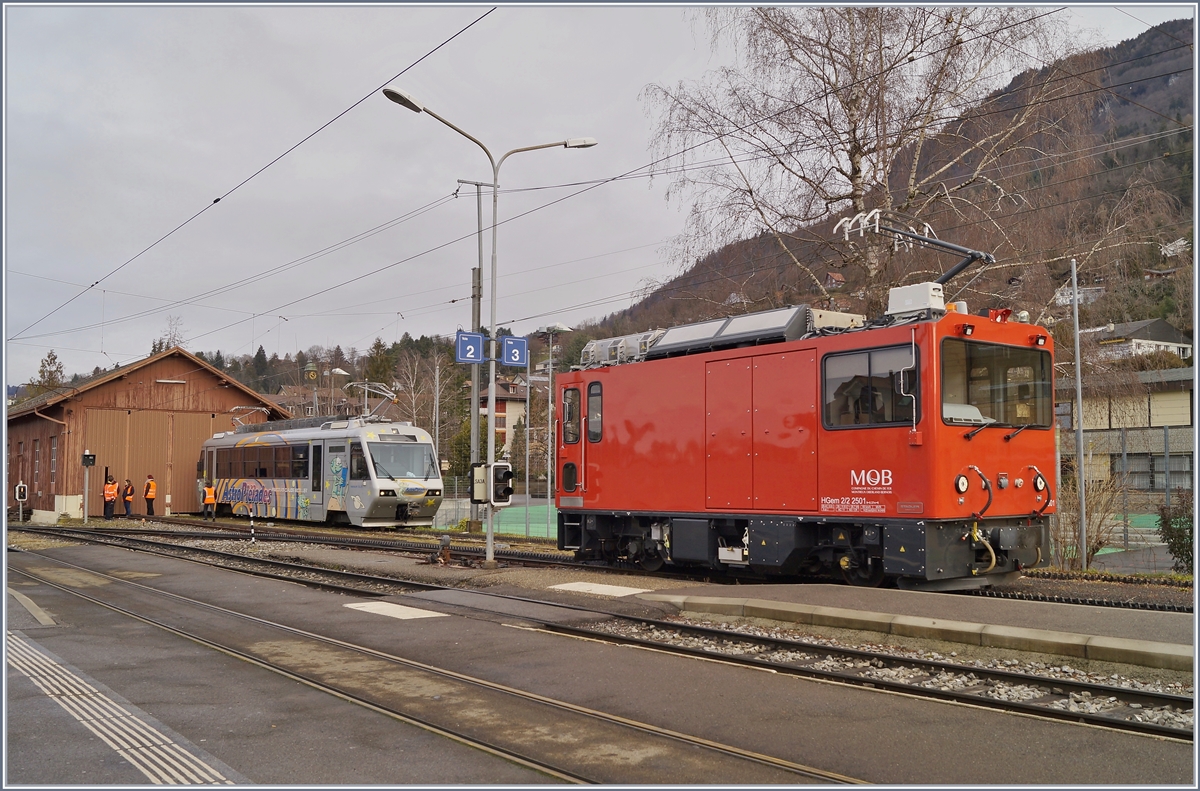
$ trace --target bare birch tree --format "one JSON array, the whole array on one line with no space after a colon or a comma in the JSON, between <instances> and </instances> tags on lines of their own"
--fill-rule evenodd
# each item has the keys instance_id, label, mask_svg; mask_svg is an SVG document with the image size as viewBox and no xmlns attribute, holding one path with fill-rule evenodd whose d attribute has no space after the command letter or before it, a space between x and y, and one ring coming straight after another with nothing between
<instances>
[{"instance_id":1,"label":"bare birch tree","mask_svg":"<svg viewBox=\"0 0 1200 791\"><path fill-rule=\"evenodd\" d=\"M990 251L1013 243L1004 224L989 220L999 209L1029 205L1020 190L1030 184L1029 169L1019 166L1069 149L1074 126L1069 118L1085 104L1078 79L1052 65L1068 55L1077 37L1066 35L1064 16L1045 7L954 7L837 7L717 8L702 11L715 41L731 40L739 56L739 67L717 70L701 82L648 86L644 92L658 121L653 139L659 172L671 178L669 196L691 199L689 223L679 246L687 262L727 242L767 232L802 271L816 293L829 297L815 271L795 253L804 242L829 243L830 227L820 222L876 208L922 222L938 217L942 224L978 227L991 221L991 238L968 241ZM933 258L897 263L887 240L869 237L829 248L830 265L859 267L876 298L918 265L937 272L944 267ZM1009 92L998 91L1017 77Z\"/></svg>"}]
</instances>

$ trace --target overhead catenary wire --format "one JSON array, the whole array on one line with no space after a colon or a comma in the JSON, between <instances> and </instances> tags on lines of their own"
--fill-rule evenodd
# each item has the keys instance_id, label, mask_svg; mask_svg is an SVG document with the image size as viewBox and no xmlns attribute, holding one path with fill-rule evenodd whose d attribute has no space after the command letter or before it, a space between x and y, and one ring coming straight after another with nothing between
<instances>
[{"instance_id":1,"label":"overhead catenary wire","mask_svg":"<svg viewBox=\"0 0 1200 791\"><path fill-rule=\"evenodd\" d=\"M593 186L599 186L617 180L627 177L627 176L635 173L639 170L644 170L647 166L642 166L642 168L627 172L626 176L619 176L611 178L600 180L593 183ZM322 289L321 291L317 292L309 297L326 293L334 288L337 288L350 282L354 282L354 281L362 278L360 277L331 287L328 289ZM518 217L509 218L503 222L509 222L519 218L526 215L518 215ZM274 308L271 310L277 310L295 303L286 303L285 305ZM363 277L378 273L378 272L382 270L374 270L374 271L363 276ZM262 313L254 314L252 315L264 315L270 311L263 311ZM564 200L574 196L575 195L569 195L559 200ZM548 206L554 203L560 201L556 201L545 205ZM545 206L539 207L535 211L546 207ZM586 191L585 190L581 190L580 192ZM205 333L206 335L212 333ZM530 211L525 214L531 213ZM925 58L925 55L921 56ZM220 330L214 330L215 332ZM302 300L296 300L299 301L304 301ZM198 337L203 337L201 336L195 336ZM581 193L574 193L579 194Z\"/></svg>"},{"instance_id":2,"label":"overhead catenary wire","mask_svg":"<svg viewBox=\"0 0 1200 791\"><path fill-rule=\"evenodd\" d=\"M145 248L92 283L87 287L35 321L13 336L9 340L17 339L30 329L73 302L85 293L114 275L187 225L252 180L373 95L379 90L428 58L497 9L493 7L426 53L379 86L373 89L333 118L276 157L232 188L228 190Z\"/></svg>"}]
</instances>

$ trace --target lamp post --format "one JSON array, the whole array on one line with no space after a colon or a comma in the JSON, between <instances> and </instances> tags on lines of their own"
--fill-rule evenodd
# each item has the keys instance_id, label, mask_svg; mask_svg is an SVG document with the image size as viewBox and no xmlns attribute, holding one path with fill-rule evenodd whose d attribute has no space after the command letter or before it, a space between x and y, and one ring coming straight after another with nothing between
<instances>
[{"instance_id":1,"label":"lamp post","mask_svg":"<svg viewBox=\"0 0 1200 791\"><path fill-rule=\"evenodd\" d=\"M547 513L546 517L547 537L550 538L550 527L553 498L552 476L555 468L554 463L555 438L553 432L553 415L555 400L553 385L554 376L553 337L555 333L571 332L573 329L561 323L540 327L536 332L547 337L549 356L547 371L548 377L546 457L547 471Z\"/></svg>"},{"instance_id":2,"label":"lamp post","mask_svg":"<svg viewBox=\"0 0 1200 791\"><path fill-rule=\"evenodd\" d=\"M487 424L487 464L491 465L495 458L495 413L497 334L497 242L499 170L506 159L513 154L554 147L577 148L588 148L598 144L594 138L573 138L510 150L497 160L483 143L457 126L428 109L409 94L392 88L384 88L382 92L389 100L417 113L426 113L474 143L482 149L492 165L492 229L489 337L490 345L488 381ZM488 567L494 567L494 509L490 505L487 509L486 562Z\"/></svg>"}]
</instances>

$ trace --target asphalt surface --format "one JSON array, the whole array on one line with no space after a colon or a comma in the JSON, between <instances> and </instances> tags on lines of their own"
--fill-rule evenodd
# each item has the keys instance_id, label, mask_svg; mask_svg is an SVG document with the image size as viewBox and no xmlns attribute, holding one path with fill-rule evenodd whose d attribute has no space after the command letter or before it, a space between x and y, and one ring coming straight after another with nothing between
<instances>
[{"instance_id":1,"label":"asphalt surface","mask_svg":"<svg viewBox=\"0 0 1200 791\"><path fill-rule=\"evenodd\" d=\"M529 629L529 619L576 620L579 616L546 605L502 602L475 592L434 592L384 599L451 616L401 620L345 607L364 600L107 547L79 546L40 550L41 554L387 652L554 698L877 783L916 784L1192 784L1192 745L805 680L727 665L571 638ZM11 595L8 599L9 629L135 707L185 747L235 783L307 784L538 783L550 778L403 723L10 572L8 583L55 619L57 626L40 626ZM12 783L144 783L115 752L10 666L7 782ZM9 566L52 569L55 563L29 553L8 553ZM85 593L95 578L60 571L41 571ZM713 783L781 781L713 775ZM553 593L556 597L595 605L598 597ZM522 589L496 577L493 590ZM639 758L627 752L610 756L614 764ZM667 769L657 782L677 781Z\"/></svg>"}]
</instances>

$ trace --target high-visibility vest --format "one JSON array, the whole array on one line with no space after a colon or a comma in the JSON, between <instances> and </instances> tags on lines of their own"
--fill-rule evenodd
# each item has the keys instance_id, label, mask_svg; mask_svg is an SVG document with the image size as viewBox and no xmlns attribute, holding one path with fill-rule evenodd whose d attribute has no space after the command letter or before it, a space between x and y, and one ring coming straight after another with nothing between
<instances>
[{"instance_id":1,"label":"high-visibility vest","mask_svg":"<svg viewBox=\"0 0 1200 791\"><path fill-rule=\"evenodd\" d=\"M104 500L107 502L112 502L117 499L118 489L118 485L115 483L106 483L104 487Z\"/></svg>"},{"instance_id":2,"label":"high-visibility vest","mask_svg":"<svg viewBox=\"0 0 1200 791\"><path fill-rule=\"evenodd\" d=\"M152 480L148 480L146 483L144 499L156 499L156 482Z\"/></svg>"},{"instance_id":3,"label":"high-visibility vest","mask_svg":"<svg viewBox=\"0 0 1200 791\"><path fill-rule=\"evenodd\" d=\"M133 501L134 497L135 491L131 483L125 489L123 493L124 498L123 499L128 502Z\"/></svg>"},{"instance_id":4,"label":"high-visibility vest","mask_svg":"<svg viewBox=\"0 0 1200 791\"><path fill-rule=\"evenodd\" d=\"M204 489L204 505L215 504L215 488L207 485Z\"/></svg>"}]
</instances>

